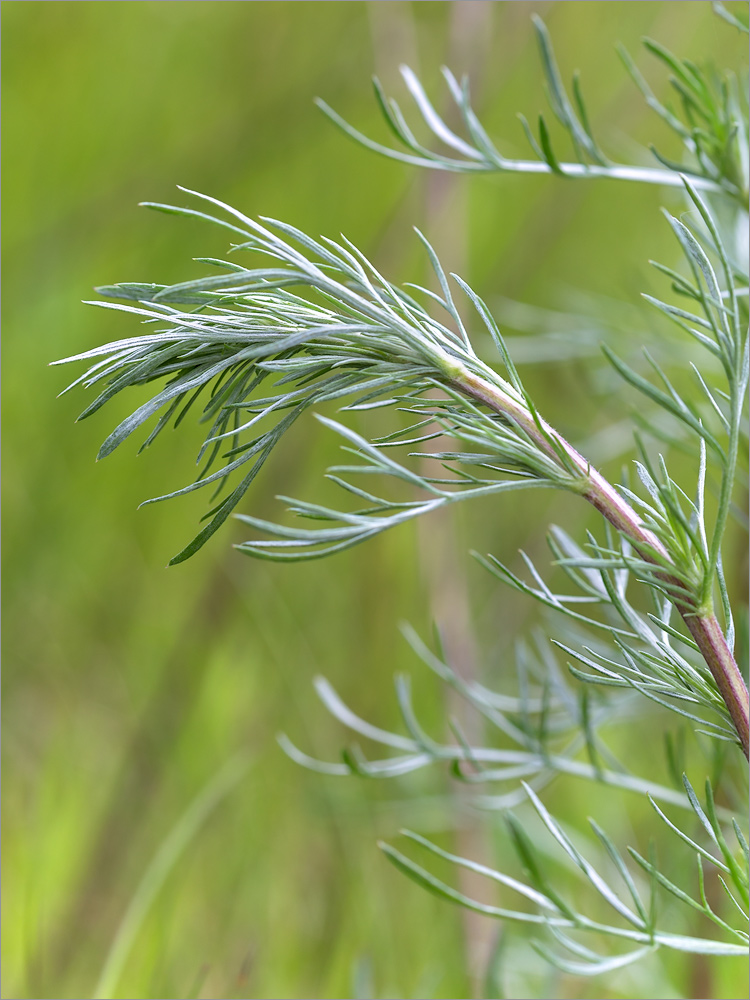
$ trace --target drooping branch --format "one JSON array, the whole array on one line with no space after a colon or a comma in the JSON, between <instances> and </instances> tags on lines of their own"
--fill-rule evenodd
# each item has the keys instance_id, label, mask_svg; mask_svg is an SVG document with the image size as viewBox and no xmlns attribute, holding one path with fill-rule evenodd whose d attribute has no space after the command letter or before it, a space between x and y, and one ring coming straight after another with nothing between
<instances>
[{"instance_id":1,"label":"drooping branch","mask_svg":"<svg viewBox=\"0 0 750 1000\"><path fill-rule=\"evenodd\" d=\"M369 506L352 514L294 500L291 510L303 516L342 525L320 529L288 528L244 516L243 520L279 540L244 543L243 551L268 558L309 558L341 550L443 503L528 486L555 487L583 495L631 545L635 554L625 566L677 608L704 659L732 719L744 752L748 753L748 692L706 593L711 591L695 563L711 567L701 542L674 504L669 480L663 490L649 479L652 504L642 504L647 520L558 433L543 420L523 384L487 307L464 281L454 276L491 334L506 368L504 378L475 354L438 258L422 236L443 295L420 289L452 317L452 326L441 324L410 293L389 283L352 244L315 240L288 225L268 219L264 226L217 200L198 195L231 215L232 223L192 210L153 205L167 212L197 216L229 228L244 237L239 249L257 250L272 258L275 266L247 269L232 263L213 261L231 272L173 286L125 285L104 289L110 296L138 301L138 305L108 305L169 327L92 350L71 360L89 359L94 364L80 380L90 385L104 381L106 387L83 414L92 413L123 388L168 378L167 385L120 424L106 441L100 454L107 454L152 416L164 410L148 444L174 414L178 423L199 392L212 386L203 417L211 423L201 454L209 456L197 481L166 496L177 496L210 483L220 485L235 471L244 468L244 478L212 512L212 520L173 561L181 561L199 548L233 510L286 430L310 406L352 395L359 406L399 404L417 417L417 438L397 434L374 444L335 424L366 464L333 472L380 472L426 490L432 499L426 503L400 503L371 495L334 476L334 480ZM436 435L435 426L472 449L440 455L457 475L454 479L424 477L387 457L384 445L413 443ZM740 338L716 326L715 351L725 351ZM599 564L624 567L624 556L598 552ZM274 381L273 394L259 400L254 390L269 377ZM230 445L221 469L208 473L224 442ZM676 411L695 432L696 419L683 403ZM722 453L720 444L697 422L702 438ZM437 386L445 389L449 399L438 402L428 391ZM195 312L180 311L176 303L194 303ZM711 310L720 293L713 291L705 309ZM306 290L306 298L291 291L294 286ZM738 399L744 389L740 380L735 387Z\"/></svg>"}]
</instances>

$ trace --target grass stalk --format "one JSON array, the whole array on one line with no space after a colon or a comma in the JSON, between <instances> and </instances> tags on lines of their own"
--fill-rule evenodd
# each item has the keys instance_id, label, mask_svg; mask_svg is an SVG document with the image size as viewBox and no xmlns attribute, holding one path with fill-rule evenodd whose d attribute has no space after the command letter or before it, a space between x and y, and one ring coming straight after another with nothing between
<instances>
[{"instance_id":1,"label":"grass stalk","mask_svg":"<svg viewBox=\"0 0 750 1000\"><path fill-rule=\"evenodd\" d=\"M189 844L218 805L246 774L250 762L238 756L227 763L208 783L190 804L161 843L134 892L117 929L92 995L98 1000L110 1000L114 994L136 937L159 891Z\"/></svg>"}]
</instances>

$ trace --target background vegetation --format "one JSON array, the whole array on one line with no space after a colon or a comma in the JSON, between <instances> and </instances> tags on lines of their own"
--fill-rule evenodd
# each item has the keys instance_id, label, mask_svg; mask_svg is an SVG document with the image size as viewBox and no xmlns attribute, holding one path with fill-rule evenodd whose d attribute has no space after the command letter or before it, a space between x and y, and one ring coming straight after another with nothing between
<instances>
[{"instance_id":1,"label":"background vegetation","mask_svg":"<svg viewBox=\"0 0 750 1000\"><path fill-rule=\"evenodd\" d=\"M518 109L533 117L543 102L530 15L546 19L565 75L580 67L597 131L632 154L628 136L670 144L613 53L622 40L663 94L665 75L638 47L641 34L657 38L682 56L742 66L745 42L702 2L638 2L74 3L62 1L3 4L4 498L4 996L16 997L112 995L126 997L302 997L601 996L603 987L539 969L524 936L466 916L422 892L387 865L374 844L406 825L442 838L447 847L490 861L507 848L497 817L468 814L446 774L417 775L397 785L314 776L287 760L273 739L280 729L315 756L334 758L346 739L315 699L312 680L322 672L360 715L386 726L397 724L391 675L410 671L425 721L440 730L452 707L403 640L396 625L404 618L426 637L434 620L446 628L461 668L502 690L518 629L530 634L538 620L534 605L504 588L464 554L471 547L517 566L519 546L545 563L544 527L551 520L581 532L582 505L555 495L513 495L398 531L329 561L291 567L249 561L230 548L246 535L231 524L191 561L167 572L163 565L190 537L204 508L202 496L136 511L139 502L190 478L197 431L135 460L136 443L95 467L96 448L132 399L74 428L83 395L55 398L71 374L46 363L130 332L119 317L81 306L94 284L130 279L169 282L201 274L190 258L224 254L224 238L203 226L135 210L139 200L174 201L176 182L315 233L346 234L396 281L425 279L425 264L410 226L422 228L448 268L461 272L497 311L519 362L539 362L527 375L549 419L595 460L622 463L621 442L596 432L628 414L626 394L584 402L602 386L602 363L592 341L632 329L635 349L656 317L638 306L639 292L654 290L646 259L676 262L678 250L657 209L676 197L647 186L567 185L552 177L446 178L381 160L344 139L311 104L317 94L368 134L385 135L368 82L376 70L390 93L403 94L397 64L409 62L439 101L439 65L471 73L476 105L491 132L522 149ZM606 995L738 997L746 992L746 963L660 960L615 976ZM262 518L278 512L275 493L315 497L321 468L336 458L337 442L308 420L271 462L243 505ZM570 783L548 799L560 819L597 815L643 850L654 825L648 804ZM609 317L609 326L584 320L571 357L547 337L541 351L527 339L541 319L511 302ZM650 768L665 720L654 712L648 740L630 749ZM188 811L208 785L217 794L200 825ZM738 551L734 579L746 573Z\"/></svg>"}]
</instances>

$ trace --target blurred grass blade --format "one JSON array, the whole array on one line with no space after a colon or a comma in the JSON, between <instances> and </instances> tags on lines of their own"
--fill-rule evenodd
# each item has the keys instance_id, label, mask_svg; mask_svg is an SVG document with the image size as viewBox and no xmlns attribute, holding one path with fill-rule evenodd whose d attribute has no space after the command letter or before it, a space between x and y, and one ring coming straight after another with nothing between
<instances>
[{"instance_id":1,"label":"blurred grass blade","mask_svg":"<svg viewBox=\"0 0 750 1000\"><path fill-rule=\"evenodd\" d=\"M244 755L231 759L208 783L192 802L160 845L143 875L122 918L107 956L100 976L92 994L95 1000L110 1000L113 996L135 939L156 896L183 853L213 811L247 773L249 762Z\"/></svg>"}]
</instances>

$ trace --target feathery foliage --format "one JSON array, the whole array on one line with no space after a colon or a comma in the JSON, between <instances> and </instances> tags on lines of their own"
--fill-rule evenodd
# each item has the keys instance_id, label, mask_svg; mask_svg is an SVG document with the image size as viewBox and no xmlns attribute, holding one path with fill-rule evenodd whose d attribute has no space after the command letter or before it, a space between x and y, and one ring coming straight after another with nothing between
<instances>
[{"instance_id":1,"label":"feathery foliage","mask_svg":"<svg viewBox=\"0 0 750 1000\"><path fill-rule=\"evenodd\" d=\"M398 106L374 83L384 118L407 153L364 137L322 102L325 113L366 147L415 166L454 171L545 172L568 178L605 177L666 185L684 191L689 212L680 218L665 213L685 262L681 271L656 263L678 301L647 296L649 303L676 325L684 339L684 371L668 371L646 352L646 373L605 347L614 371L646 401L633 480L611 485L546 420L522 381L490 310L462 278L445 273L432 247L419 232L440 290L391 284L349 240L314 239L282 221L252 219L214 198L188 191L211 209L148 204L158 211L201 218L232 233L232 260L201 259L220 273L169 286L131 282L97 289L113 301L95 304L139 317L148 331L65 359L91 363L76 383L101 390L81 416L90 416L124 389L155 384L155 393L112 431L99 452L103 457L157 416L143 447L199 405L206 430L196 479L155 501L214 486L215 502L200 533L171 561L177 564L197 551L236 508L281 437L307 409L341 400L343 413L390 407L396 429L370 440L344 423L320 416L350 457L326 474L348 497L339 509L285 497L292 524L236 515L257 535L238 547L253 557L291 561L331 555L448 503L524 488L563 489L579 496L603 515L602 531L581 542L553 526L548 537L551 552L573 593L555 592L525 555L530 583L491 555L478 558L489 572L551 610L551 641L565 656L574 682L566 682L548 642L518 643L515 656L521 694L513 700L465 682L411 632L410 641L424 662L476 709L496 732L498 745L473 746L456 730L452 744L431 739L419 723L406 677L395 686L407 735L386 732L355 716L322 678L317 689L333 717L392 754L372 761L354 744L335 765L312 760L284 737L281 745L295 760L327 774L393 777L442 761L471 789L501 786L474 796L476 807L504 811L525 881L446 852L413 832L407 838L433 856L476 872L525 899L521 909L491 906L469 898L390 845L382 848L395 865L425 888L464 907L504 920L533 923L550 936L539 953L562 970L584 976L618 969L660 947L708 956L746 953L747 842L733 814L743 811L743 791L730 777L721 779L728 805L719 810L710 781L702 805L672 746L670 762L680 787L670 789L631 772L607 747L605 733L650 702L678 715L720 755L738 744L748 754L748 694L735 652L736 628L722 561L728 525L739 514L735 492L746 455L745 419L748 378L747 263L740 227L748 197L748 148L744 90L730 73L720 79L647 39L645 48L671 71L677 111L658 100L624 50L619 53L649 105L683 142L685 162L675 163L652 148L658 167L614 163L594 137L577 77L569 95L562 82L545 26L535 18L550 108L571 142L574 161L560 159L542 115L536 132L520 118L536 159L511 161L499 152L471 107L468 83L443 72L469 139L449 128L410 69L402 74L427 129L453 152L447 156L419 143ZM595 863L575 844L538 798L542 788L557 776L574 776L652 798L657 819L674 831L677 848L695 853L698 889L679 887L658 860L629 849L630 861L593 819ZM568 902L547 873L538 845L509 809L527 801L561 852L611 911L606 919L590 917ZM661 923L660 901L665 894L714 925L699 936L675 932ZM694 482L681 485L664 455L675 441L693 457ZM706 867L718 872L730 912L717 913L703 886ZM481 359L468 334L479 325L497 350L500 372ZM362 476L390 481L387 488L361 486ZM446 443L439 452L425 446L438 437ZM723 20L736 20L718 3Z\"/></svg>"},{"instance_id":2,"label":"feathery foliage","mask_svg":"<svg viewBox=\"0 0 750 1000\"><path fill-rule=\"evenodd\" d=\"M406 66L401 73L423 122L438 141L460 156L442 154L419 143L398 104L387 98L377 77L373 80L375 95L391 132L407 152L374 141L351 126L321 99L317 105L348 135L374 152L412 165L455 172L552 173L569 178L603 177L678 187L681 173L693 176L695 184L708 191L719 192L746 206L748 195L747 121L745 90L731 73L718 82L694 64L677 58L663 46L649 38L644 41L647 50L672 72L671 83L679 98L678 110L660 103L624 48L617 51L651 108L682 141L687 155L684 163L675 163L650 148L662 168L616 163L604 151L592 131L578 74L574 76L569 96L557 66L549 34L541 18L533 16L551 113L568 135L575 160L564 162L553 148L547 120L539 114L537 135L523 113L518 116L535 159L521 160L506 157L497 149L472 108L468 78L458 81L451 71L443 67L443 75L469 139L458 136L438 113L415 74ZM746 25L734 24L747 32Z\"/></svg>"}]
</instances>

